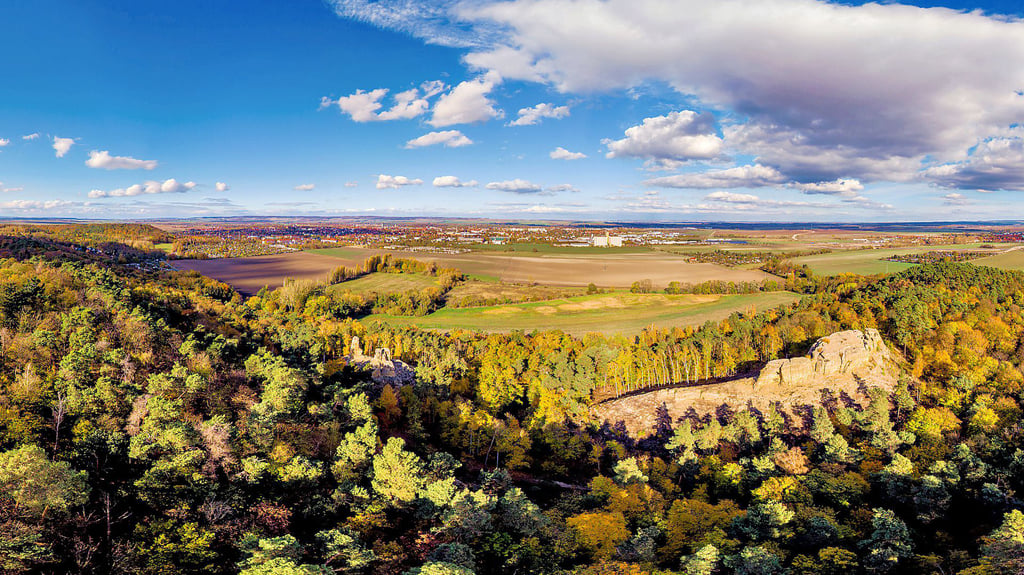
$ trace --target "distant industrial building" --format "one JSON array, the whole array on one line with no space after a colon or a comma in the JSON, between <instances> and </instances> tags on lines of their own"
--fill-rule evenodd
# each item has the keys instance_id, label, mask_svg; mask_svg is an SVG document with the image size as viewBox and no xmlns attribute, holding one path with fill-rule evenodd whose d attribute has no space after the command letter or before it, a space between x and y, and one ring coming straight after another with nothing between
<instances>
[{"instance_id":1,"label":"distant industrial building","mask_svg":"<svg viewBox=\"0 0 1024 575\"><path fill-rule=\"evenodd\" d=\"M623 247L623 238L620 236L610 236L607 231L604 237L598 236L594 236L592 239L592 245L596 247Z\"/></svg>"}]
</instances>

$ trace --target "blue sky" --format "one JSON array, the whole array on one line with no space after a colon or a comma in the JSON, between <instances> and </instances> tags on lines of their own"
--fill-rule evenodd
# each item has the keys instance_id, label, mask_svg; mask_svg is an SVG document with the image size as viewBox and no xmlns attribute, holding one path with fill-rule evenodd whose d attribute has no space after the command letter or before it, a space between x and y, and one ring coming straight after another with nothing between
<instances>
[{"instance_id":1,"label":"blue sky","mask_svg":"<svg viewBox=\"0 0 1024 575\"><path fill-rule=\"evenodd\" d=\"M835 4L811 0L442 0L433 3L396 0L257 2L118 2L36 0L0 3L0 178L0 216L139 218L227 215L413 215L652 221L871 221L1024 218L1018 194L1024 189L1024 28L1019 2L886 4Z\"/></svg>"}]
</instances>

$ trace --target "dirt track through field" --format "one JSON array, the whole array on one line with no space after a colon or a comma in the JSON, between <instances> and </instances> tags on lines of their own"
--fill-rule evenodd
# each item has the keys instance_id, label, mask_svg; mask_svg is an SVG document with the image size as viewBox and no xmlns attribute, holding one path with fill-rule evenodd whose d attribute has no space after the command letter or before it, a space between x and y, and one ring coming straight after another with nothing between
<instances>
[{"instance_id":1,"label":"dirt track through field","mask_svg":"<svg viewBox=\"0 0 1024 575\"><path fill-rule=\"evenodd\" d=\"M182 260L173 262L176 268L194 270L230 284L243 294L252 295L265 285L274 288L281 286L285 278L306 279L325 279L332 269L340 265L356 266L373 254L390 253L397 257L406 257L435 262L442 267L455 267L466 273L494 278L511 283L533 283L562 286L585 286L592 282L600 287L628 287L635 281L650 279L654 288L663 288L673 281L695 284L711 280L734 281L759 281L769 276L760 271L733 269L712 264L689 263L682 257L661 252L654 253L565 256L561 255L543 256L506 255L487 253L446 254L391 251L346 249L346 257L337 257L321 253L301 252L260 257L207 260Z\"/></svg>"}]
</instances>

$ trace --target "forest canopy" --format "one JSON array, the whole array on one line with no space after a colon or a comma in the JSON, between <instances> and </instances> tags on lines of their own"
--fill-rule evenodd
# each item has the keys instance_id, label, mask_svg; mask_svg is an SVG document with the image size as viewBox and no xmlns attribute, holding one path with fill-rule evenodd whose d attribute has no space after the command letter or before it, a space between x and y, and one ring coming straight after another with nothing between
<instances>
[{"instance_id":1,"label":"forest canopy","mask_svg":"<svg viewBox=\"0 0 1024 575\"><path fill-rule=\"evenodd\" d=\"M1024 439L1020 424L1024 385L1024 275L960 263L930 263L887 277L815 278L790 272L788 281L806 294L797 304L686 328L646 331L635 337L571 336L558 332L496 334L440 333L359 322L362 311L344 290L284 288L245 298L223 283L195 274L136 264L146 249L120 242L166 240L125 227L109 254L98 240L38 230L0 238L9 249L0 263L0 572L13 573L467 574L472 573L922 573L1005 574L1024 570ZM588 408L602 392L616 394L743 373L776 358L800 355L817 339L839 330L877 328L901 358L904 372L894 392L872 391L864 407L826 401L796 412L731 410L701 417L663 418L643 437L629 436L621 425L594 421ZM416 371L413 383L386 382L348 360L353 336L368 350L384 347ZM380 262L373 271L439 272L404 262ZM338 282L365 271L338 272Z\"/></svg>"}]
</instances>

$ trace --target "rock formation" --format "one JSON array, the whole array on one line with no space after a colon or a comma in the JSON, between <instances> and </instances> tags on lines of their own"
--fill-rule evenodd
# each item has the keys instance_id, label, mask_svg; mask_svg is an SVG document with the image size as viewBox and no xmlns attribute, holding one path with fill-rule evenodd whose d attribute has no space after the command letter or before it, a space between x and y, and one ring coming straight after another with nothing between
<instances>
[{"instance_id":1,"label":"rock formation","mask_svg":"<svg viewBox=\"0 0 1024 575\"><path fill-rule=\"evenodd\" d=\"M860 375L873 374L893 361L890 353L877 330L872 328L863 332L854 330L839 332L819 339L812 347L806 357L774 360L765 365L756 381L756 388L775 385L788 386L800 386L835 374L854 373Z\"/></svg>"},{"instance_id":2,"label":"rock formation","mask_svg":"<svg viewBox=\"0 0 1024 575\"><path fill-rule=\"evenodd\" d=\"M400 385L411 383L415 380L415 373L412 367L400 360L393 359L389 348L384 347L376 349L372 358L364 355L358 336L353 336L350 346L350 352L347 359L349 365L370 370L372 380L379 384Z\"/></svg>"},{"instance_id":3,"label":"rock formation","mask_svg":"<svg viewBox=\"0 0 1024 575\"><path fill-rule=\"evenodd\" d=\"M799 405L819 405L825 389L835 397L861 404L866 400L865 390L874 387L892 389L897 383L900 368L876 329L868 329L863 332L854 330L839 332L819 339L804 357L775 360L767 363L756 378L744 378L726 382L699 386L664 389L611 401L595 406L592 411L598 420L613 423L623 421L632 435L644 435L654 428L657 411L663 404L674 421L692 409L701 415L714 412L723 404L736 411L750 407L763 412L774 402L785 412Z\"/></svg>"}]
</instances>

